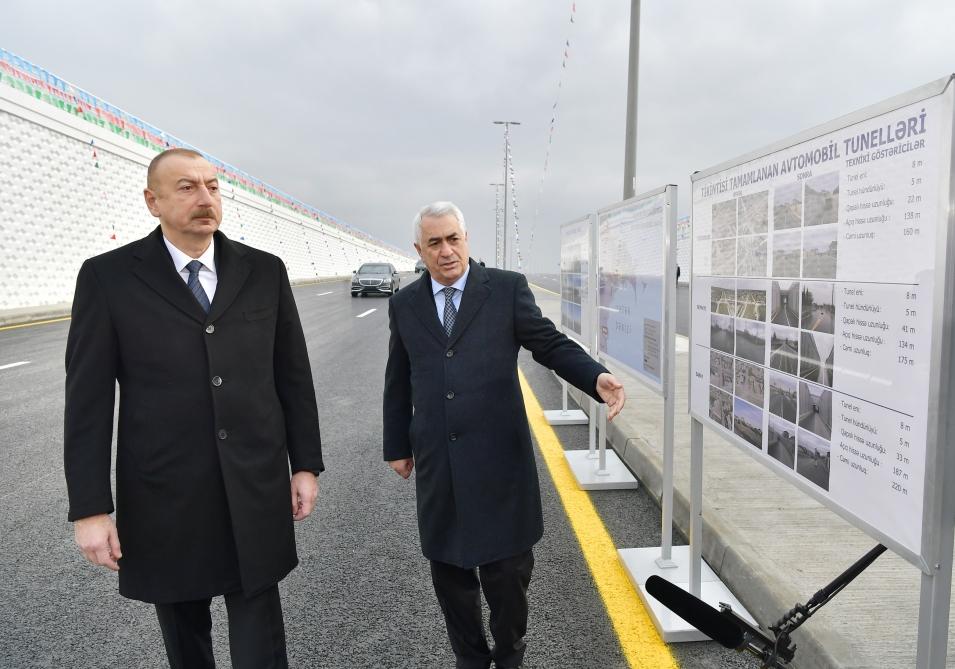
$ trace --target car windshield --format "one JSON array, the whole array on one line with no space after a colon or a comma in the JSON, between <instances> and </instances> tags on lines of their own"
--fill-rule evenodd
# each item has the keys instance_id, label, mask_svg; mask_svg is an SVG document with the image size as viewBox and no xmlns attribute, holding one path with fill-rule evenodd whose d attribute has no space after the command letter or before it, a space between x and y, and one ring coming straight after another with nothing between
<instances>
[{"instance_id":1,"label":"car windshield","mask_svg":"<svg viewBox=\"0 0 955 669\"><path fill-rule=\"evenodd\" d=\"M359 268L359 273L366 274L390 274L391 272L390 266L386 264L364 264Z\"/></svg>"}]
</instances>

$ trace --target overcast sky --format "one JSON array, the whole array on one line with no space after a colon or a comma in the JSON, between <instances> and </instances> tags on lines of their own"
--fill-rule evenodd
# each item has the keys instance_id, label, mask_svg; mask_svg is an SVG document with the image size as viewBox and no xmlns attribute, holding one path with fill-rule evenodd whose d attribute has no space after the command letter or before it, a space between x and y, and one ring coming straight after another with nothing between
<instances>
[{"instance_id":1,"label":"overcast sky","mask_svg":"<svg viewBox=\"0 0 955 669\"><path fill-rule=\"evenodd\" d=\"M494 259L494 187L503 177L503 135L493 120L519 120L512 139L525 270L557 271L559 224L622 199L630 2L626 0L578 0L571 24L572 3L559 0L385 1L355 0L155 2L16 0L5 5L0 30L0 45L105 100L304 201L411 252L411 220L423 203L448 198L464 209L474 256ZM641 20L637 193L673 182L681 188L679 214L689 214L689 174L955 72L955 3L950 0L814 0L780 1L643 0ZM553 107L562 82L548 173L538 198ZM561 71L566 39L570 41L569 58Z\"/></svg>"}]
</instances>

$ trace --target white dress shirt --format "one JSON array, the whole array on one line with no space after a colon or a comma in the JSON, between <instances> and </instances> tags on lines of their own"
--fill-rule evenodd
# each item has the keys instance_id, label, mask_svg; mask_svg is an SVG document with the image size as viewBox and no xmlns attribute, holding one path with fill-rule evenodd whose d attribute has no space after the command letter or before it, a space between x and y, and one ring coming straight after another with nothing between
<instances>
[{"instance_id":1,"label":"white dress shirt","mask_svg":"<svg viewBox=\"0 0 955 669\"><path fill-rule=\"evenodd\" d=\"M217 286L217 275L214 257L214 242L211 242L206 250L197 260L202 264L199 273L198 278L211 305ZM173 261L177 271L181 276L187 285L190 271L185 266L194 259L182 252L163 236L163 240Z\"/></svg>"},{"instance_id":2,"label":"white dress shirt","mask_svg":"<svg viewBox=\"0 0 955 669\"><path fill-rule=\"evenodd\" d=\"M447 287L439 283L432 277L431 283L439 320L443 327L444 321L445 295L443 291ZM464 274L450 286L456 289L452 299L456 310L459 311L463 292L470 269L469 264L465 270Z\"/></svg>"}]
</instances>

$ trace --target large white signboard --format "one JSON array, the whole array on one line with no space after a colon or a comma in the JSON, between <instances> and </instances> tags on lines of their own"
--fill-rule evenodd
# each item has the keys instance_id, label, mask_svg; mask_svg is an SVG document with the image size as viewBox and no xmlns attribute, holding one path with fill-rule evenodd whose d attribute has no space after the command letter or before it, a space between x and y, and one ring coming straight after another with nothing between
<instances>
[{"instance_id":1,"label":"large white signboard","mask_svg":"<svg viewBox=\"0 0 955 669\"><path fill-rule=\"evenodd\" d=\"M598 212L597 216L598 276L598 352L604 357L628 368L649 385L660 392L662 385L664 347L664 288L669 190L662 189L637 197Z\"/></svg>"},{"instance_id":2,"label":"large white signboard","mask_svg":"<svg viewBox=\"0 0 955 669\"><path fill-rule=\"evenodd\" d=\"M561 324L564 330L588 348L592 346L590 324L592 300L590 290L591 218L588 216L561 226L561 254L560 271L561 293Z\"/></svg>"},{"instance_id":3,"label":"large white signboard","mask_svg":"<svg viewBox=\"0 0 955 669\"><path fill-rule=\"evenodd\" d=\"M843 514L912 559L921 555L928 429L933 399L930 395L931 363L939 292L944 288L937 248L949 223L948 201L952 150L952 88L926 99L895 100L778 145L776 149L701 173L693 183L693 233L691 413Z\"/></svg>"}]
</instances>

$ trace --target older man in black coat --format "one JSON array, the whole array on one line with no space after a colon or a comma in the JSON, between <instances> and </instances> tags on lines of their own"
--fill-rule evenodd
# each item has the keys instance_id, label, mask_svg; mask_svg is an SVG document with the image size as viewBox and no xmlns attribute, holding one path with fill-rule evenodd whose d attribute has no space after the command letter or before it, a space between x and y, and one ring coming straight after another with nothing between
<instances>
[{"instance_id":1,"label":"older man in black coat","mask_svg":"<svg viewBox=\"0 0 955 669\"><path fill-rule=\"evenodd\" d=\"M279 258L228 240L219 230L221 203L215 169L196 152L176 148L156 156L149 168L144 199L161 226L145 238L85 262L78 276L66 353L65 472L76 541L89 561L118 571L121 595L155 604L172 668L214 668L211 640L210 597L226 595L233 666L259 669L287 667L284 628L277 583L297 565L293 523L310 515L318 492L317 475L323 468L315 394L304 337L283 262ZM120 398L116 466L116 524L109 515L114 509L110 481L111 445L116 381Z\"/></svg>"},{"instance_id":2,"label":"older man in black coat","mask_svg":"<svg viewBox=\"0 0 955 669\"><path fill-rule=\"evenodd\" d=\"M607 401L610 419L620 411L626 398L621 384L542 315L522 274L485 268L470 260L464 216L451 202L438 202L423 208L415 220L415 247L429 270L416 283L392 298L389 309L391 334L384 392L384 459L405 479L416 469L418 521L423 553L431 562L432 578L459 669L486 669L493 659L497 667L519 667L524 656L527 618L527 590L533 566L532 548L544 532L535 458L517 374L517 355L521 346L531 351L535 360L600 401ZM482 589L490 609L490 630L496 646L490 651L484 634L480 599Z\"/></svg>"}]
</instances>

